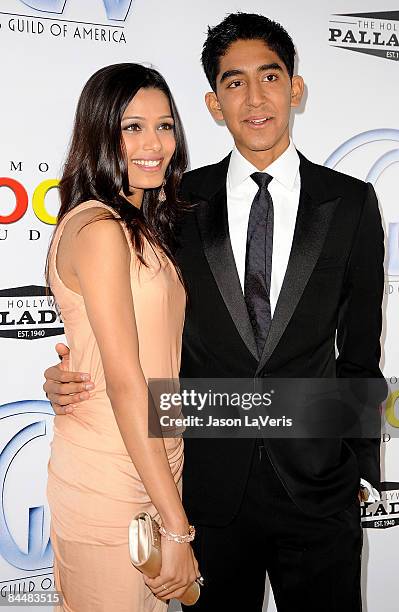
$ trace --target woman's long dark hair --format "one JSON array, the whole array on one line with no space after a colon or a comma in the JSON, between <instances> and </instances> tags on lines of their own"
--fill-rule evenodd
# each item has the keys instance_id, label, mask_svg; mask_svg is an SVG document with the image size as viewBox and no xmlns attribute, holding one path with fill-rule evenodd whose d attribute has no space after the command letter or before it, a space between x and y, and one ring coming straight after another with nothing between
<instances>
[{"instance_id":1,"label":"woman's long dark hair","mask_svg":"<svg viewBox=\"0 0 399 612\"><path fill-rule=\"evenodd\" d=\"M127 226L133 248L141 262L146 265L143 255L144 237L154 246L160 247L172 261L180 274L173 255L175 243L175 229L179 210L185 208L178 195L181 180L188 163L187 147L183 127L173 98L165 79L156 70L132 63L122 63L101 68L88 80L79 98L71 142L59 188L61 204L58 216L57 226L69 211L79 204L89 200L96 200L110 206ZM166 172L164 186L166 201L162 202L159 198L160 188L145 189L141 209L136 207L120 194L130 195L127 158L122 137L121 122L125 109L136 94L141 88L153 88L162 91L168 99L174 123L176 147ZM48 260L46 276L48 280Z\"/></svg>"}]
</instances>

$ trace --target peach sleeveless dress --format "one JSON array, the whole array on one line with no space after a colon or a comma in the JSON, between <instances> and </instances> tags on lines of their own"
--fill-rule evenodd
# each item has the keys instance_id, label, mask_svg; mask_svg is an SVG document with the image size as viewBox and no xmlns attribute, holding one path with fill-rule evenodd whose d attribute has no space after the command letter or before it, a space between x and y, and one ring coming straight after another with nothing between
<instances>
[{"instance_id":1,"label":"peach sleeveless dress","mask_svg":"<svg viewBox=\"0 0 399 612\"><path fill-rule=\"evenodd\" d=\"M65 225L72 216L89 207L102 207L115 215L110 208L97 202L85 202L68 213L57 228L49 259L50 285L60 309L71 354L71 370L89 372L95 385L89 400L81 402L72 414L55 417L48 472L47 494L51 513L51 538L54 554L55 588L63 594L63 607L55 609L70 612L164 612L168 606L154 596L130 561L128 546L128 524L135 513L146 510L157 519L157 513L132 462L121 437L105 387L105 378L98 346L87 317L83 297L65 286L57 272L56 261L58 244ZM179 378L181 344L185 306L185 293L172 263L162 254L161 265L147 243L143 254L150 267L141 266L131 248L131 286L134 303L139 342L139 356L145 378ZM183 463L183 439L179 437L164 439L171 470L180 492ZM111 312L109 317L117 317L119 312Z\"/></svg>"}]
</instances>

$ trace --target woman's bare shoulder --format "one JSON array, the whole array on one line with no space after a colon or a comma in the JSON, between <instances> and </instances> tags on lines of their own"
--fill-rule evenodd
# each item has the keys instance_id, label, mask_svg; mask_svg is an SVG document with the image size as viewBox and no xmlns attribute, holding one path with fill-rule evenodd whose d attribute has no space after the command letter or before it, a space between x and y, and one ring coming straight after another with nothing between
<instances>
[{"instance_id":1,"label":"woman's bare shoulder","mask_svg":"<svg viewBox=\"0 0 399 612\"><path fill-rule=\"evenodd\" d=\"M108 207L99 202L92 200L80 204L73 209L75 212L66 222L63 234L71 238L76 237L83 237L93 239L97 238L98 240L106 238L107 236L114 237L119 236L124 237L124 233L118 220L117 213Z\"/></svg>"}]
</instances>

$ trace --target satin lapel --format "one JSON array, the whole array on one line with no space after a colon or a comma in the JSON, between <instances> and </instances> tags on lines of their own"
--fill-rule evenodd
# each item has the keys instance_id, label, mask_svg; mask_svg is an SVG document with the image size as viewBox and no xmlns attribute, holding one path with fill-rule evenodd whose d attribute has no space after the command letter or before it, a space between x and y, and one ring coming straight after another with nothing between
<instances>
[{"instance_id":1,"label":"satin lapel","mask_svg":"<svg viewBox=\"0 0 399 612\"><path fill-rule=\"evenodd\" d=\"M274 313L270 329L258 367L256 375L262 370L274 351L282 336L296 308L320 254L334 210L340 198L323 202L315 202L302 188L292 246L286 272Z\"/></svg>"},{"instance_id":2,"label":"satin lapel","mask_svg":"<svg viewBox=\"0 0 399 612\"><path fill-rule=\"evenodd\" d=\"M234 323L242 339L253 356L258 360L258 354L256 344L235 262L229 235L228 222L226 187L224 186L208 200L198 202L196 213L204 250L209 265L223 299Z\"/></svg>"}]
</instances>

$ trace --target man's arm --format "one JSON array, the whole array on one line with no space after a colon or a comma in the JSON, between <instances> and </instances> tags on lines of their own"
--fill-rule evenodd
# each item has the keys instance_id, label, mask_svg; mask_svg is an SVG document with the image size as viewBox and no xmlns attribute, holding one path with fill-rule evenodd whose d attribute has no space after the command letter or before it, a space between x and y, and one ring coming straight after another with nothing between
<instances>
[{"instance_id":1,"label":"man's arm","mask_svg":"<svg viewBox=\"0 0 399 612\"><path fill-rule=\"evenodd\" d=\"M90 379L90 374L73 372L69 372L69 348L62 343L58 343L55 348L62 362L47 369L44 374L46 380L43 389L51 403L55 413L58 415L64 415L72 412L79 402L89 399L90 395L90 391L94 389L94 384Z\"/></svg>"},{"instance_id":2,"label":"man's arm","mask_svg":"<svg viewBox=\"0 0 399 612\"><path fill-rule=\"evenodd\" d=\"M345 277L339 313L337 333L337 346L339 354L336 367L337 377L352 378L368 378L379 379L380 383L373 384L373 401L376 411L386 396L387 387L379 366L381 352L380 339L382 324L382 302L384 283L384 235L376 195L372 186L368 184L365 189L365 198ZM360 476L378 490L380 489L380 437L376 438L352 438L346 440L357 456Z\"/></svg>"}]
</instances>

